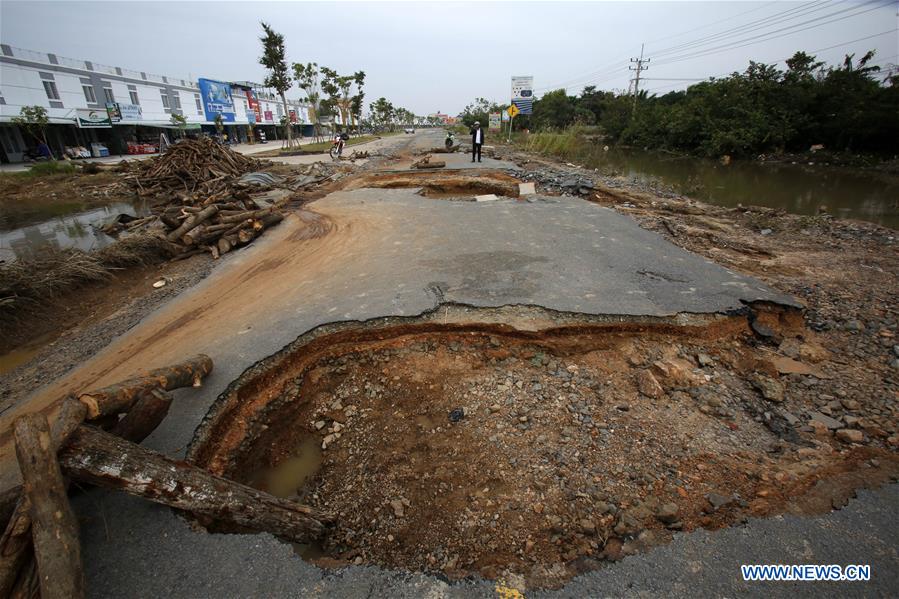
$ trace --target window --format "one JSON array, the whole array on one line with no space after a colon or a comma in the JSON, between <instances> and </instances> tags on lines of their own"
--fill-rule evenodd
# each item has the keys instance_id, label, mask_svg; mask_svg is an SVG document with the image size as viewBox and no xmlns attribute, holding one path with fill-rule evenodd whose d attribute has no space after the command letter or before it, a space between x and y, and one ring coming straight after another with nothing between
<instances>
[{"instance_id":1,"label":"window","mask_svg":"<svg viewBox=\"0 0 899 599\"><path fill-rule=\"evenodd\" d=\"M60 98L55 82L53 81L49 81L45 80L42 82L47 96L49 100L55 100L59 102Z\"/></svg>"},{"instance_id":2,"label":"window","mask_svg":"<svg viewBox=\"0 0 899 599\"><path fill-rule=\"evenodd\" d=\"M135 105L139 105L139 99L137 91L133 90L130 90L129 92L131 103L131 104Z\"/></svg>"},{"instance_id":3,"label":"window","mask_svg":"<svg viewBox=\"0 0 899 599\"><path fill-rule=\"evenodd\" d=\"M171 97L174 108L180 110L181 108L180 96L179 96L178 92L173 90L172 95Z\"/></svg>"},{"instance_id":4,"label":"window","mask_svg":"<svg viewBox=\"0 0 899 599\"><path fill-rule=\"evenodd\" d=\"M283 109L281 104L277 104L276 107L277 115L279 119L283 116Z\"/></svg>"},{"instance_id":5,"label":"window","mask_svg":"<svg viewBox=\"0 0 899 599\"><path fill-rule=\"evenodd\" d=\"M105 101L108 103L114 103L115 101L113 91L111 87L104 87L104 91Z\"/></svg>"},{"instance_id":6,"label":"window","mask_svg":"<svg viewBox=\"0 0 899 599\"><path fill-rule=\"evenodd\" d=\"M200 95L196 93L195 92L194 97L196 105L197 114L201 116L203 115L202 103L201 102Z\"/></svg>"},{"instance_id":7,"label":"window","mask_svg":"<svg viewBox=\"0 0 899 599\"><path fill-rule=\"evenodd\" d=\"M97 103L95 92L93 86L89 85L82 85L83 90L85 98L88 103L93 104Z\"/></svg>"},{"instance_id":8,"label":"window","mask_svg":"<svg viewBox=\"0 0 899 599\"><path fill-rule=\"evenodd\" d=\"M169 97L168 96L165 92L165 90L160 90L160 93L162 101L163 106L166 110L170 109Z\"/></svg>"}]
</instances>

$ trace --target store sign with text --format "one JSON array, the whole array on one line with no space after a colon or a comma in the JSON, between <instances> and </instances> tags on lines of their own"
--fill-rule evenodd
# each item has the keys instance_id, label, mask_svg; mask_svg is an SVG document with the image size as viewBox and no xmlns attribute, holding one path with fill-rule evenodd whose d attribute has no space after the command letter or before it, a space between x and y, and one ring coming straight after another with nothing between
<instances>
[{"instance_id":1,"label":"store sign with text","mask_svg":"<svg viewBox=\"0 0 899 599\"><path fill-rule=\"evenodd\" d=\"M229 83L201 78L198 81L206 120L211 122L216 120L216 116L220 114L223 122L235 122L235 112L234 105L231 93L231 86Z\"/></svg>"},{"instance_id":2,"label":"store sign with text","mask_svg":"<svg viewBox=\"0 0 899 599\"><path fill-rule=\"evenodd\" d=\"M112 123L127 122L135 122L142 121L142 109L141 105L116 103L106 103L106 109Z\"/></svg>"},{"instance_id":3,"label":"store sign with text","mask_svg":"<svg viewBox=\"0 0 899 599\"><path fill-rule=\"evenodd\" d=\"M83 129L90 128L112 128L112 122L108 113L104 110L86 109L76 109L76 122L78 127Z\"/></svg>"}]
</instances>

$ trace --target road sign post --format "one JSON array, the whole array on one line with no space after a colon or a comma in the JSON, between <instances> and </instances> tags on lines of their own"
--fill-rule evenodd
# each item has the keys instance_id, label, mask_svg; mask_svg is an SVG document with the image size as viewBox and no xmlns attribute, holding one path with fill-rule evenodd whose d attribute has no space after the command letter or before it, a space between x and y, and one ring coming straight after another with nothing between
<instances>
[{"instance_id":1,"label":"road sign post","mask_svg":"<svg viewBox=\"0 0 899 599\"><path fill-rule=\"evenodd\" d=\"M509 129L508 138L508 142L511 142L512 126L513 128L514 118L521 112L516 105L513 104L506 110L510 117Z\"/></svg>"}]
</instances>

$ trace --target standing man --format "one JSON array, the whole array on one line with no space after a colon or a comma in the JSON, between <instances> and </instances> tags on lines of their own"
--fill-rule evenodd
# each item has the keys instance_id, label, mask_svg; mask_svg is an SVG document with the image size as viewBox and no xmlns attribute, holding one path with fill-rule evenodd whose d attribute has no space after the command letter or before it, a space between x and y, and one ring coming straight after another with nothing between
<instances>
[{"instance_id":1,"label":"standing man","mask_svg":"<svg viewBox=\"0 0 899 599\"><path fill-rule=\"evenodd\" d=\"M480 126L480 122L476 121L473 127L470 131L472 138L472 162L475 162L475 157L477 157L477 162L481 162L481 151L484 140L484 133Z\"/></svg>"}]
</instances>

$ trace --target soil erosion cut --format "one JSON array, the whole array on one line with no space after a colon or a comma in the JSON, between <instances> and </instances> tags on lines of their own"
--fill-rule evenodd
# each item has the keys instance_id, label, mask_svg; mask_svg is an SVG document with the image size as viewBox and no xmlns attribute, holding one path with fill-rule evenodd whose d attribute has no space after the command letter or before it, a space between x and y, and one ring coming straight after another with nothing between
<instances>
[{"instance_id":1,"label":"soil erosion cut","mask_svg":"<svg viewBox=\"0 0 899 599\"><path fill-rule=\"evenodd\" d=\"M828 438L797 432L786 422L809 401L799 376L785 374L757 330L800 344L805 372L826 378L814 364L821 352L797 315L774 306L752 306L747 314L645 319L587 317L519 307L487 310L445 305L422 317L329 325L306 334L280 352L249 369L222 394L195 435L188 458L215 472L338 515L336 524L321 546L299 551L323 567L368 563L394 568L440 572L450 577L523 575L530 586L557 587L577 573L670 540L673 532L733 525L750 516L822 512L844 504L855 488L879 484L899 473L897 459L858 429Z\"/></svg>"}]
</instances>

